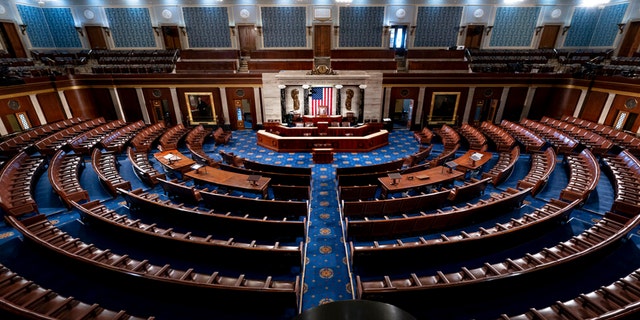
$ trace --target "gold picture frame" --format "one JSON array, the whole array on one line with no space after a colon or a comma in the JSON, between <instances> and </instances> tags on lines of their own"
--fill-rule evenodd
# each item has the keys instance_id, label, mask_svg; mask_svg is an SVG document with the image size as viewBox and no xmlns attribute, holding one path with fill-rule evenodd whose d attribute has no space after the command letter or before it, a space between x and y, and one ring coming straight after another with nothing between
<instances>
[{"instance_id":1,"label":"gold picture frame","mask_svg":"<svg viewBox=\"0 0 640 320\"><path fill-rule=\"evenodd\" d=\"M439 125L444 124L451 125L455 125L457 118L457 111L461 92L434 92L432 95L430 111L429 113L427 122L431 125Z\"/></svg>"},{"instance_id":2,"label":"gold picture frame","mask_svg":"<svg viewBox=\"0 0 640 320\"><path fill-rule=\"evenodd\" d=\"M185 99L190 122L192 124L200 124L217 125L217 118L213 101L212 93L208 92L187 92L185 95Z\"/></svg>"}]
</instances>

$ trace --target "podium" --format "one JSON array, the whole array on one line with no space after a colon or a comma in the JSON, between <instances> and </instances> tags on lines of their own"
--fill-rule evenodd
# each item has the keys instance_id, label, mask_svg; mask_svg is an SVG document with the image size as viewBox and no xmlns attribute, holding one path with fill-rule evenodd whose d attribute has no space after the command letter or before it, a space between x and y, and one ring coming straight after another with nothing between
<instances>
[{"instance_id":1,"label":"podium","mask_svg":"<svg viewBox=\"0 0 640 320\"><path fill-rule=\"evenodd\" d=\"M326 164L334 162L333 161L333 148L313 148L312 151L312 159L314 163L322 164Z\"/></svg>"},{"instance_id":2,"label":"podium","mask_svg":"<svg viewBox=\"0 0 640 320\"><path fill-rule=\"evenodd\" d=\"M449 161L443 164L443 171L445 167L448 171L448 173L452 173L457 167L459 165L454 161Z\"/></svg>"}]
</instances>

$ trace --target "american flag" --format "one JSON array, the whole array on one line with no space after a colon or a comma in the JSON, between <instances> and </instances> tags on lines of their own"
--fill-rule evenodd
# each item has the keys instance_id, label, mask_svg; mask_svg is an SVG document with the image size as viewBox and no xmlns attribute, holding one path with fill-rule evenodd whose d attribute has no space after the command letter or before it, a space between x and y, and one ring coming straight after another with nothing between
<instances>
[{"instance_id":1,"label":"american flag","mask_svg":"<svg viewBox=\"0 0 640 320\"><path fill-rule=\"evenodd\" d=\"M333 88L331 87L325 87L319 88L317 87L312 89L313 91L311 95L311 115L317 115L319 111L319 106L327 106L327 115L332 115L332 100L333 96L332 92Z\"/></svg>"}]
</instances>

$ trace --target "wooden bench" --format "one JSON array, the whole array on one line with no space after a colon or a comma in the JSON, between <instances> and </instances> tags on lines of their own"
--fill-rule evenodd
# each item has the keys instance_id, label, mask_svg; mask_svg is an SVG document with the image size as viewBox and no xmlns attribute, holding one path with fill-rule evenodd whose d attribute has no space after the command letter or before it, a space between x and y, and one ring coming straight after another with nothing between
<instances>
[{"instance_id":1,"label":"wooden bench","mask_svg":"<svg viewBox=\"0 0 640 320\"><path fill-rule=\"evenodd\" d=\"M191 129L190 127L186 127L181 123L177 125L168 129L160 136L158 148L160 151L178 149L179 144L185 137Z\"/></svg>"},{"instance_id":2,"label":"wooden bench","mask_svg":"<svg viewBox=\"0 0 640 320\"><path fill-rule=\"evenodd\" d=\"M127 147L127 154L128 158L132 165L134 172L139 179L145 183L151 185L157 184L157 179L167 177L164 173L157 171L149 161L148 155L146 151L139 152L134 150L132 147Z\"/></svg>"},{"instance_id":3,"label":"wooden bench","mask_svg":"<svg viewBox=\"0 0 640 320\"><path fill-rule=\"evenodd\" d=\"M0 184L3 186L0 189L0 206L5 213L10 215L17 216L35 212L38 213L38 206L32 194L34 188L33 179L44 170L46 161L44 157L30 156L22 150L5 163L0 172Z\"/></svg>"},{"instance_id":4,"label":"wooden bench","mask_svg":"<svg viewBox=\"0 0 640 320\"><path fill-rule=\"evenodd\" d=\"M496 186L508 179L513 171L515 165L519 158L520 154L520 149L517 145L509 151L501 152L498 159L497 163L491 169L481 175L484 177L491 177L493 185Z\"/></svg>"},{"instance_id":5,"label":"wooden bench","mask_svg":"<svg viewBox=\"0 0 640 320\"><path fill-rule=\"evenodd\" d=\"M83 189L79 182L79 173L80 167L84 166L83 157L79 155L71 153L67 153L63 150L58 150L54 155L50 161L48 172L49 181L53 189L67 207L71 207L71 201L81 202L82 201L89 201L89 195L87 191Z\"/></svg>"},{"instance_id":6,"label":"wooden bench","mask_svg":"<svg viewBox=\"0 0 640 320\"><path fill-rule=\"evenodd\" d=\"M427 127L423 127L422 130L414 132L414 138L421 144L430 144L433 137L433 132Z\"/></svg>"},{"instance_id":7,"label":"wooden bench","mask_svg":"<svg viewBox=\"0 0 640 320\"><path fill-rule=\"evenodd\" d=\"M518 181L517 188L521 189L531 187L532 189L532 196L538 194L546 184L556 165L556 154L553 148L548 148L543 152L533 152L531 155L531 167L527 175L522 179Z\"/></svg>"},{"instance_id":8,"label":"wooden bench","mask_svg":"<svg viewBox=\"0 0 640 320\"><path fill-rule=\"evenodd\" d=\"M517 143L514 137L501 127L494 124L488 121L482 121L480 128L481 132L488 136L491 141L495 144L496 151L501 152L510 151Z\"/></svg>"},{"instance_id":9,"label":"wooden bench","mask_svg":"<svg viewBox=\"0 0 640 320\"><path fill-rule=\"evenodd\" d=\"M131 183L123 178L119 173L117 167L119 163L113 153L109 152L104 153L100 150L96 148L92 152L92 166L100 181L107 189L112 196L117 196L117 188L121 188L127 190L131 190Z\"/></svg>"},{"instance_id":10,"label":"wooden bench","mask_svg":"<svg viewBox=\"0 0 640 320\"><path fill-rule=\"evenodd\" d=\"M221 145L219 144L225 145L229 142L232 136L232 131L224 131L222 127L218 127L212 134L216 144Z\"/></svg>"},{"instance_id":11,"label":"wooden bench","mask_svg":"<svg viewBox=\"0 0 640 320\"><path fill-rule=\"evenodd\" d=\"M578 199L585 201L589 195L597 186L600 176L600 167L596 158L588 149L584 149L578 154L566 154L564 160L570 167L570 176L568 184L560 193L560 199L570 201Z\"/></svg>"},{"instance_id":12,"label":"wooden bench","mask_svg":"<svg viewBox=\"0 0 640 320\"><path fill-rule=\"evenodd\" d=\"M136 151L141 152L147 152L151 149L153 145L164 133L167 129L164 122L158 122L158 123L148 126L139 132L131 139L130 144Z\"/></svg>"}]
</instances>

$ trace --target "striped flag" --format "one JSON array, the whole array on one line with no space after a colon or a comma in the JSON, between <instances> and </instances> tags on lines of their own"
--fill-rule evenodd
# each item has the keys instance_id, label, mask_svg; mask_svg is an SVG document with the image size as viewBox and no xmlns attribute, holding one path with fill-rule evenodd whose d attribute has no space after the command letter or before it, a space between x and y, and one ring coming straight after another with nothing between
<instances>
[{"instance_id":1,"label":"striped flag","mask_svg":"<svg viewBox=\"0 0 640 320\"><path fill-rule=\"evenodd\" d=\"M332 92L334 87L324 87L320 88L315 86L311 95L311 114L316 116L319 112L319 107L325 106L326 108L327 115L332 115L332 100L333 96Z\"/></svg>"}]
</instances>

